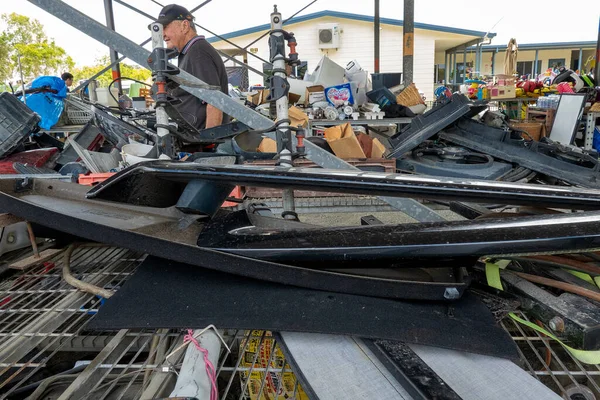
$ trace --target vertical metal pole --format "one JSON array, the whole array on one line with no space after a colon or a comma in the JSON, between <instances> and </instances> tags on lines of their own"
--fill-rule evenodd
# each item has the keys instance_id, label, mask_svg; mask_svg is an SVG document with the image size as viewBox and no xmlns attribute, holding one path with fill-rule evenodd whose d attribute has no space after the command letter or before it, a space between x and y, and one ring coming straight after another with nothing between
<instances>
[{"instance_id":1,"label":"vertical metal pole","mask_svg":"<svg viewBox=\"0 0 600 400\"><path fill-rule=\"evenodd\" d=\"M169 119L164 106L156 106L156 122L159 127L157 127L157 133L160 138L166 138L169 134L169 130L165 128L159 126L167 126L169 123ZM152 43L152 48L164 48L163 35L163 25L159 23L151 23ZM158 140L157 143L158 146Z\"/></svg>"},{"instance_id":2,"label":"vertical metal pole","mask_svg":"<svg viewBox=\"0 0 600 400\"><path fill-rule=\"evenodd\" d=\"M22 86L22 98L25 105L26 105L25 86L23 73L21 61L21 55L19 54L17 54L18 63L20 74Z\"/></svg>"},{"instance_id":3,"label":"vertical metal pole","mask_svg":"<svg viewBox=\"0 0 600 400\"><path fill-rule=\"evenodd\" d=\"M491 75L494 75L495 69L495 62L496 50L493 50L492 52L491 71Z\"/></svg>"},{"instance_id":4,"label":"vertical metal pole","mask_svg":"<svg viewBox=\"0 0 600 400\"><path fill-rule=\"evenodd\" d=\"M444 84L447 85L449 81L449 55L446 51L445 53L445 69L444 80Z\"/></svg>"},{"instance_id":5,"label":"vertical metal pole","mask_svg":"<svg viewBox=\"0 0 600 400\"><path fill-rule=\"evenodd\" d=\"M414 0L404 0L403 38L403 77L405 86L413 82L413 71L414 39Z\"/></svg>"},{"instance_id":6,"label":"vertical metal pole","mask_svg":"<svg viewBox=\"0 0 600 400\"><path fill-rule=\"evenodd\" d=\"M287 94L275 101L276 109L277 121L283 121L278 126L276 134L278 138L279 161L281 166L290 168L293 166L292 161L292 141L291 132L286 128L289 126L288 101ZM274 75L287 80L285 53L285 41L281 32L283 23L281 13L277 12L277 7L275 4L274 11L271 15L271 39L276 39L269 41L270 45L271 61L273 65ZM283 217L287 219L296 219L294 194L293 189L283 189Z\"/></svg>"},{"instance_id":7,"label":"vertical metal pole","mask_svg":"<svg viewBox=\"0 0 600 400\"><path fill-rule=\"evenodd\" d=\"M598 37L596 51L596 63L594 77L597 83L600 84L600 20L599 18Z\"/></svg>"},{"instance_id":8,"label":"vertical metal pole","mask_svg":"<svg viewBox=\"0 0 600 400\"><path fill-rule=\"evenodd\" d=\"M91 103L96 103L97 101L97 95L96 91L97 87L97 81L95 80L91 80L90 82L89 80L88 87L89 99Z\"/></svg>"},{"instance_id":9,"label":"vertical metal pole","mask_svg":"<svg viewBox=\"0 0 600 400\"><path fill-rule=\"evenodd\" d=\"M581 47L579 50L578 69L580 75L582 73L581 68L582 66L583 50Z\"/></svg>"},{"instance_id":10,"label":"vertical metal pole","mask_svg":"<svg viewBox=\"0 0 600 400\"><path fill-rule=\"evenodd\" d=\"M475 71L479 76L482 75L481 70L483 62L483 48L481 43L477 43L477 57ZM475 77L478 78L478 76Z\"/></svg>"},{"instance_id":11,"label":"vertical metal pole","mask_svg":"<svg viewBox=\"0 0 600 400\"><path fill-rule=\"evenodd\" d=\"M466 68L467 62L467 49L465 45L463 55L463 76L462 83L465 84L466 78L466 74L467 66Z\"/></svg>"},{"instance_id":12,"label":"vertical metal pole","mask_svg":"<svg viewBox=\"0 0 600 400\"><path fill-rule=\"evenodd\" d=\"M535 79L540 71L537 70L538 61L539 51L540 50L536 49L535 54L535 59L533 69L533 73Z\"/></svg>"},{"instance_id":13,"label":"vertical metal pole","mask_svg":"<svg viewBox=\"0 0 600 400\"><path fill-rule=\"evenodd\" d=\"M455 84L456 86L457 80L457 67L456 69L457 63L457 53L455 49L454 54L453 71L454 69L453 76L453 84Z\"/></svg>"},{"instance_id":14,"label":"vertical metal pole","mask_svg":"<svg viewBox=\"0 0 600 400\"><path fill-rule=\"evenodd\" d=\"M104 0L105 11L106 19L106 24L108 28L114 31L115 29L114 19L113 8L112 0ZM118 62L112 67L112 78L115 79L120 78L120 66ZM119 57L117 52L111 48L109 48L111 63L113 63L117 61ZM122 88L121 81L119 80L115 82L115 84L118 90L119 94L122 94Z\"/></svg>"},{"instance_id":15,"label":"vertical metal pole","mask_svg":"<svg viewBox=\"0 0 600 400\"><path fill-rule=\"evenodd\" d=\"M380 73L380 13L379 15L380 8L380 4L379 0L375 0L374 3L375 8L374 13L374 73Z\"/></svg>"}]
</instances>

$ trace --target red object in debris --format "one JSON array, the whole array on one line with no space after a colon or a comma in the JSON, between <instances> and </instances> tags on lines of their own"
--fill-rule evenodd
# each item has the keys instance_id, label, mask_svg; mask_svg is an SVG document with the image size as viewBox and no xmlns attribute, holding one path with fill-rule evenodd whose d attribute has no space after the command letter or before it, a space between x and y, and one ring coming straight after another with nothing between
<instances>
[{"instance_id":1,"label":"red object in debris","mask_svg":"<svg viewBox=\"0 0 600 400\"><path fill-rule=\"evenodd\" d=\"M58 154L58 148L46 148L44 149L39 149L26 151L12 154L0 161L0 174L17 174L17 171L13 167L13 163L19 163L38 168L43 167Z\"/></svg>"},{"instance_id":2,"label":"red object in debris","mask_svg":"<svg viewBox=\"0 0 600 400\"><path fill-rule=\"evenodd\" d=\"M79 175L78 182L79 184L84 185L92 186L96 184L104 181L114 175L116 173L94 173L96 174L83 175Z\"/></svg>"},{"instance_id":3,"label":"red object in debris","mask_svg":"<svg viewBox=\"0 0 600 400\"><path fill-rule=\"evenodd\" d=\"M244 195L244 194L241 187L240 186L236 186L233 190L228 197L237 199L242 200ZM240 205L236 202L225 201L222 205L223 208L232 207Z\"/></svg>"}]
</instances>

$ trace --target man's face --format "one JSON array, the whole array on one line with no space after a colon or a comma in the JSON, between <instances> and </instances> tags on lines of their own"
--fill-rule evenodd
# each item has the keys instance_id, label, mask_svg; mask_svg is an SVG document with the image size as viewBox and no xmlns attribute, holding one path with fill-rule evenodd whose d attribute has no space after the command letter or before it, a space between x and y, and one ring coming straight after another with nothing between
<instances>
[{"instance_id":1,"label":"man's face","mask_svg":"<svg viewBox=\"0 0 600 400\"><path fill-rule=\"evenodd\" d=\"M167 48L176 48L180 50L185 46L186 42L186 34L189 29L188 21L175 20L163 27L163 38L166 44Z\"/></svg>"},{"instance_id":2,"label":"man's face","mask_svg":"<svg viewBox=\"0 0 600 400\"><path fill-rule=\"evenodd\" d=\"M72 86L73 82L73 78L68 78L65 82L66 86L68 87Z\"/></svg>"}]
</instances>

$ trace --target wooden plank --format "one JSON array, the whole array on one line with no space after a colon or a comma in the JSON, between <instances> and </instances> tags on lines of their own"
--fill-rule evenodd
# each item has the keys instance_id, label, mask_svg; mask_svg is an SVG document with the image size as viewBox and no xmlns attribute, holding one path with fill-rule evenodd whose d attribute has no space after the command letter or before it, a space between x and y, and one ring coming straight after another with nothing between
<instances>
[{"instance_id":1,"label":"wooden plank","mask_svg":"<svg viewBox=\"0 0 600 400\"><path fill-rule=\"evenodd\" d=\"M9 268L13 269L22 270L26 269L32 266L37 265L48 260L52 258L59 253L63 251L63 249L47 249L39 252L39 258L35 257L35 255L32 255L9 265Z\"/></svg>"}]
</instances>

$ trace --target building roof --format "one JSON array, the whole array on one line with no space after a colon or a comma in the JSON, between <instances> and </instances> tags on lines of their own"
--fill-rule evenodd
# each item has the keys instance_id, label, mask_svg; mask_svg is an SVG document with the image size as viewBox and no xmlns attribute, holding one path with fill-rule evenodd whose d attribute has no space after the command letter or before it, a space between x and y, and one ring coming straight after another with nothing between
<instances>
[{"instance_id":1,"label":"building roof","mask_svg":"<svg viewBox=\"0 0 600 400\"><path fill-rule=\"evenodd\" d=\"M518 44L518 50L536 50L559 49L596 48L597 42L595 41L580 41L578 42L560 42L540 43ZM489 52L492 51L505 51L507 47L506 45L486 45L482 47L483 51Z\"/></svg>"},{"instance_id":2,"label":"building roof","mask_svg":"<svg viewBox=\"0 0 600 400\"><path fill-rule=\"evenodd\" d=\"M288 21L286 25L308 21L324 17L331 17L343 19L349 19L357 21L369 22L374 23L374 17L372 16L348 13L328 10L322 11L295 17ZM486 32L470 30L429 24L415 22L414 28L469 36L484 37ZM237 37L259 32L270 30L270 23L256 26L224 34L220 36L225 39L231 39ZM380 18L380 23L388 25L403 26L403 21L389 18ZM222 40L217 37L211 37L206 40L212 43ZM487 32L487 37L492 38L496 36L496 33Z\"/></svg>"}]
</instances>

